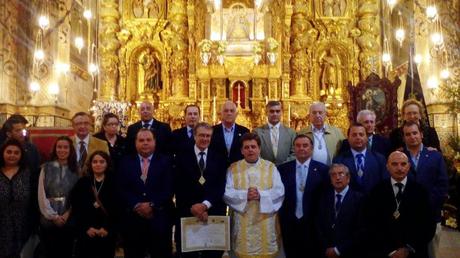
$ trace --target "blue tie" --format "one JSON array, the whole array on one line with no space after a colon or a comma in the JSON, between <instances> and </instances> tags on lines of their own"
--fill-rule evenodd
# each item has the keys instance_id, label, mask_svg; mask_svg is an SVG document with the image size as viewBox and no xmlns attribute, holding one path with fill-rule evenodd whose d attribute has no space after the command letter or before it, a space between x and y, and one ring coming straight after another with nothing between
<instances>
[{"instance_id":1,"label":"blue tie","mask_svg":"<svg viewBox=\"0 0 460 258\"><path fill-rule=\"evenodd\" d=\"M360 153L356 155L357 163L357 171L358 175L357 180L360 185L362 183L362 179L364 171L364 155L361 153Z\"/></svg>"},{"instance_id":2,"label":"blue tie","mask_svg":"<svg viewBox=\"0 0 460 258\"><path fill-rule=\"evenodd\" d=\"M335 215L337 219L337 216L340 210L342 199L342 195L340 194L336 194L336 198L337 198L335 206Z\"/></svg>"}]
</instances>

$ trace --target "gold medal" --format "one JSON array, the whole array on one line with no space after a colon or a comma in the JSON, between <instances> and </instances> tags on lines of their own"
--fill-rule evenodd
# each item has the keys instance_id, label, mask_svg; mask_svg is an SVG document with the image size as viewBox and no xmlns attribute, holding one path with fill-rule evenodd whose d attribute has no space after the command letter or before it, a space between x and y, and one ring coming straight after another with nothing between
<instances>
[{"instance_id":1,"label":"gold medal","mask_svg":"<svg viewBox=\"0 0 460 258\"><path fill-rule=\"evenodd\" d=\"M94 202L93 205L96 209L100 207L100 205L96 202Z\"/></svg>"},{"instance_id":2,"label":"gold medal","mask_svg":"<svg viewBox=\"0 0 460 258\"><path fill-rule=\"evenodd\" d=\"M199 182L202 186L206 181L206 180L202 175L199 179Z\"/></svg>"},{"instance_id":3,"label":"gold medal","mask_svg":"<svg viewBox=\"0 0 460 258\"><path fill-rule=\"evenodd\" d=\"M396 210L393 214L394 219L396 220L400 217L400 213L399 210Z\"/></svg>"}]
</instances>

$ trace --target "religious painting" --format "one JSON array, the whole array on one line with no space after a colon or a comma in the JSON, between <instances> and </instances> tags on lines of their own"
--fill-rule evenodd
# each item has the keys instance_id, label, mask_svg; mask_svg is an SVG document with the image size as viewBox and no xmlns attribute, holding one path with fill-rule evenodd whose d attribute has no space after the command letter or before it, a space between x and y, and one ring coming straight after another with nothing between
<instances>
[{"instance_id":1,"label":"religious painting","mask_svg":"<svg viewBox=\"0 0 460 258\"><path fill-rule=\"evenodd\" d=\"M376 122L377 123L381 122L386 109L386 103L385 94L382 89L381 89L377 87L370 87L366 89L361 97L360 106L360 110L366 109L371 110L373 110L376 114L377 115Z\"/></svg>"},{"instance_id":2,"label":"religious painting","mask_svg":"<svg viewBox=\"0 0 460 258\"><path fill-rule=\"evenodd\" d=\"M151 48L147 47L139 53L137 60L138 67L137 69L138 73L137 77L138 81L138 93L142 94L147 93L157 93L163 88L161 74L161 65L159 59L158 53Z\"/></svg>"},{"instance_id":3,"label":"religious painting","mask_svg":"<svg viewBox=\"0 0 460 258\"><path fill-rule=\"evenodd\" d=\"M374 111L376 115L376 132L383 134L388 134L393 128L397 127L398 120L397 95L397 90L401 82L397 76L393 82L392 82L386 78L381 79L377 74L372 73L363 81L359 82L356 86L349 84L348 87L348 91L350 96L349 109L350 107L349 120L354 122L359 111L366 109Z\"/></svg>"}]
</instances>

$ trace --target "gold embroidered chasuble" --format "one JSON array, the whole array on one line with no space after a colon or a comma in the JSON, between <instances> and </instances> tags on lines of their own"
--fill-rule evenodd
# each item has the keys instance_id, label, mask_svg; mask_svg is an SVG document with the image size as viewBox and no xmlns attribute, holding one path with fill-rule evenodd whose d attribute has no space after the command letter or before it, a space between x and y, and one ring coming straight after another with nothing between
<instances>
[{"instance_id":1,"label":"gold embroidered chasuble","mask_svg":"<svg viewBox=\"0 0 460 258\"><path fill-rule=\"evenodd\" d=\"M243 160L233 163L228 170L227 175L227 180L224 199L233 211L232 222L232 247L238 257L275 257L279 250L279 238L277 230L277 212L281 206L284 196L284 188L279 173L274 164L266 160L259 158L256 163L249 163ZM260 200L247 201L247 193L249 187L257 187L260 196Z\"/></svg>"}]
</instances>

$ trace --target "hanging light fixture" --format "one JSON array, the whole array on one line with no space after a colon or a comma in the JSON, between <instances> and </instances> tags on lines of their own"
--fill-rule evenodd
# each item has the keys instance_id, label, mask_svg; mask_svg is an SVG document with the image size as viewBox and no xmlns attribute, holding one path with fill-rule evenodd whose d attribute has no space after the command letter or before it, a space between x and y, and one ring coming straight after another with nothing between
<instances>
[{"instance_id":1,"label":"hanging light fixture","mask_svg":"<svg viewBox=\"0 0 460 258\"><path fill-rule=\"evenodd\" d=\"M48 16L42 15L38 17L38 23L39 27L43 30L47 30L49 26L50 22Z\"/></svg>"},{"instance_id":2,"label":"hanging light fixture","mask_svg":"<svg viewBox=\"0 0 460 258\"><path fill-rule=\"evenodd\" d=\"M398 1L396 0L387 0L387 3L390 8L391 12L393 9L396 5Z\"/></svg>"},{"instance_id":3,"label":"hanging light fixture","mask_svg":"<svg viewBox=\"0 0 460 258\"><path fill-rule=\"evenodd\" d=\"M45 53L44 53L43 49L37 49L36 51L35 49L34 55L34 59L38 61L43 61L45 57Z\"/></svg>"},{"instance_id":4,"label":"hanging light fixture","mask_svg":"<svg viewBox=\"0 0 460 258\"><path fill-rule=\"evenodd\" d=\"M99 69L97 65L94 63L90 63L88 66L88 72L93 76L94 76L98 73Z\"/></svg>"},{"instance_id":5,"label":"hanging light fixture","mask_svg":"<svg viewBox=\"0 0 460 258\"><path fill-rule=\"evenodd\" d=\"M60 90L59 85L56 83L51 83L48 88L48 90L49 94L53 95L57 97L58 93L59 95Z\"/></svg>"},{"instance_id":6,"label":"hanging light fixture","mask_svg":"<svg viewBox=\"0 0 460 258\"><path fill-rule=\"evenodd\" d=\"M29 87L30 91L33 93L37 93L40 89L41 87L39 83L35 80L34 80L30 82Z\"/></svg>"},{"instance_id":7,"label":"hanging light fixture","mask_svg":"<svg viewBox=\"0 0 460 258\"><path fill-rule=\"evenodd\" d=\"M387 52L386 52L382 54L382 62L386 64L390 63L391 61L391 55Z\"/></svg>"},{"instance_id":8,"label":"hanging light fixture","mask_svg":"<svg viewBox=\"0 0 460 258\"><path fill-rule=\"evenodd\" d=\"M75 36L74 43L75 46L78 50L79 52L79 54L84 46L84 41L82 37L81 36L77 36L76 38Z\"/></svg>"},{"instance_id":9,"label":"hanging light fixture","mask_svg":"<svg viewBox=\"0 0 460 258\"><path fill-rule=\"evenodd\" d=\"M405 38L405 30L403 28L400 28L396 29L395 33L395 37L398 42L399 42L400 46L402 46L402 44Z\"/></svg>"},{"instance_id":10,"label":"hanging light fixture","mask_svg":"<svg viewBox=\"0 0 460 258\"><path fill-rule=\"evenodd\" d=\"M430 37L431 37L431 40L433 44L437 47L441 47L442 46L444 42L442 34L438 32L433 32L435 33L432 33Z\"/></svg>"},{"instance_id":11,"label":"hanging light fixture","mask_svg":"<svg viewBox=\"0 0 460 258\"><path fill-rule=\"evenodd\" d=\"M440 77L445 80L446 78L447 80L450 76L450 72L448 68L443 68L445 69L442 69L440 73Z\"/></svg>"},{"instance_id":12,"label":"hanging light fixture","mask_svg":"<svg viewBox=\"0 0 460 258\"><path fill-rule=\"evenodd\" d=\"M88 20L90 20L92 17L92 13L90 9L85 9L83 13L83 17Z\"/></svg>"},{"instance_id":13,"label":"hanging light fixture","mask_svg":"<svg viewBox=\"0 0 460 258\"><path fill-rule=\"evenodd\" d=\"M436 76L432 76L428 78L427 83L427 88L429 89L433 89L431 90L437 89L439 85L439 81L437 77Z\"/></svg>"},{"instance_id":14,"label":"hanging light fixture","mask_svg":"<svg viewBox=\"0 0 460 258\"><path fill-rule=\"evenodd\" d=\"M416 54L414 57L414 62L418 65L422 62L423 58L421 54Z\"/></svg>"},{"instance_id":15,"label":"hanging light fixture","mask_svg":"<svg viewBox=\"0 0 460 258\"><path fill-rule=\"evenodd\" d=\"M436 7L435 5L431 5L427 7L425 11L427 18L432 22L436 20L438 16L438 12Z\"/></svg>"}]
</instances>

